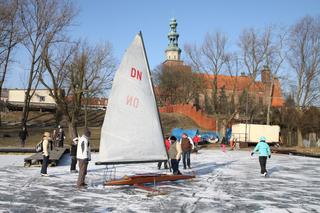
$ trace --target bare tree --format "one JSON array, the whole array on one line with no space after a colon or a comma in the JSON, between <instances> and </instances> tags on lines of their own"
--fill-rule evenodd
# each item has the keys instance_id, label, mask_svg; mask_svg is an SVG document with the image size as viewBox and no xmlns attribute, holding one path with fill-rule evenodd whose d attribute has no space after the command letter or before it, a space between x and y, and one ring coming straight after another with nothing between
<instances>
[{"instance_id":1,"label":"bare tree","mask_svg":"<svg viewBox=\"0 0 320 213\"><path fill-rule=\"evenodd\" d=\"M239 104L235 102L237 101L235 99L237 94L240 67L240 63L236 53L234 53L228 55L226 62L227 69L226 69L229 76L231 77L229 82L228 83L232 85L232 91L230 95L229 106L229 110L228 108L229 115L230 115L228 120L231 121L236 115L239 111Z\"/></svg>"},{"instance_id":2,"label":"bare tree","mask_svg":"<svg viewBox=\"0 0 320 213\"><path fill-rule=\"evenodd\" d=\"M21 2L19 11L23 30L26 35L26 39L23 43L30 57L30 63L28 81L25 96L24 104L21 121L23 127L25 126L27 121L29 110L30 101L39 83L39 75L44 67L43 68L42 58L43 48L65 40L64 33L67 27L69 27L75 14L74 6L69 1L49 0L25 0Z\"/></svg>"},{"instance_id":3,"label":"bare tree","mask_svg":"<svg viewBox=\"0 0 320 213\"><path fill-rule=\"evenodd\" d=\"M54 48L46 50L42 56L45 63L46 68L41 75L41 82L49 91L51 96L55 99L58 109L62 111L67 120L70 134L77 132L78 119L81 111L83 102L85 107L85 113L87 116L87 110L88 100L91 98L105 93L111 86L115 65L115 61L113 56L111 44L96 45L95 47L91 47L84 42L78 42L74 44L65 44L60 46L60 51L58 51ZM85 115L85 125L87 125L87 119ZM70 135L70 137L74 137L74 135Z\"/></svg>"},{"instance_id":4,"label":"bare tree","mask_svg":"<svg viewBox=\"0 0 320 213\"><path fill-rule=\"evenodd\" d=\"M186 45L185 50L193 69L204 71L208 74L214 76L212 84L212 105L214 106L215 114L219 115L223 120L224 118L226 127L230 122L241 110L241 103L243 102L243 98L240 100L238 88L239 72L241 66L245 61L247 64L246 68L249 67L250 61L253 58L257 57L256 47L263 49L262 45L263 43L259 41L258 46L257 43L256 32L250 34L250 31L244 31L243 35L240 40L240 46L244 57L242 57L240 61L236 53L227 52L227 37L224 35L218 32L212 35L207 35L203 44L200 49L195 45ZM230 77L228 85L232 84L232 91L228 91L228 99L224 88L219 88L218 87L217 76L222 73L227 73ZM264 59L264 53L262 52L258 63L251 73L257 73ZM249 91L250 84L244 92L247 96L246 99L248 104L250 98L249 95ZM255 106L247 104L249 108L253 110ZM221 90L218 98L219 89ZM253 79L251 83L255 83ZM220 105L219 110L217 105ZM220 116L218 112L222 113ZM256 77L251 78L255 79Z\"/></svg>"},{"instance_id":5,"label":"bare tree","mask_svg":"<svg viewBox=\"0 0 320 213\"><path fill-rule=\"evenodd\" d=\"M218 31L212 34L207 34L201 47L199 48L195 45L186 44L184 48L188 59L191 65L195 70L204 72L208 74L212 74L214 76L212 84L212 95L211 95L213 110L216 111L218 103L218 92L217 77L222 71L223 67L225 67L227 63L229 55L227 52L227 42L228 40L226 35Z\"/></svg>"},{"instance_id":6,"label":"bare tree","mask_svg":"<svg viewBox=\"0 0 320 213\"><path fill-rule=\"evenodd\" d=\"M247 86L247 98L248 100L251 86L255 84L257 78L261 72L262 68L268 69L270 75L270 79L267 79L267 82L263 82L266 84L267 94L266 101L267 99L267 116L266 123L269 124L270 122L270 114L275 81L277 81L277 76L285 58L284 48L285 34L283 30L282 32L273 26L268 26L261 32L255 29L245 29L240 37L239 45L241 52L242 62L247 71L249 76L251 80ZM251 96L255 96L255 94L251 94Z\"/></svg>"},{"instance_id":7,"label":"bare tree","mask_svg":"<svg viewBox=\"0 0 320 213\"><path fill-rule=\"evenodd\" d=\"M291 28L289 40L289 49L288 60L291 67L294 73L295 78L294 87L295 89L294 98L297 105L302 108L314 104L319 104L320 86L319 82L320 66L320 17L314 17L306 16L300 20L294 25Z\"/></svg>"},{"instance_id":8,"label":"bare tree","mask_svg":"<svg viewBox=\"0 0 320 213\"><path fill-rule=\"evenodd\" d=\"M175 66L173 65L161 65L154 71L155 81L157 88L158 100L160 101L160 105L173 104L185 104L190 102L198 98L200 91L202 88L204 83L198 74L193 72L188 66L180 65Z\"/></svg>"},{"instance_id":9,"label":"bare tree","mask_svg":"<svg viewBox=\"0 0 320 213\"><path fill-rule=\"evenodd\" d=\"M279 73L280 70L286 57L286 52L284 46L284 45L287 35L285 30L281 30L278 28L274 27L270 27L266 29L268 33L266 35L264 41L267 50L266 52L265 59L265 63L268 68L270 72L271 82L268 89L269 89L268 97L267 102L267 115L266 124L269 125L270 123L270 115L272 102L272 98L275 84L280 74Z\"/></svg>"},{"instance_id":10,"label":"bare tree","mask_svg":"<svg viewBox=\"0 0 320 213\"><path fill-rule=\"evenodd\" d=\"M1 0L0 3L0 98L2 93L2 89L4 84L8 69L12 56L12 51L22 39L18 17L18 0ZM1 125L1 114L0 116L0 127Z\"/></svg>"},{"instance_id":11,"label":"bare tree","mask_svg":"<svg viewBox=\"0 0 320 213\"><path fill-rule=\"evenodd\" d=\"M115 60L113 54L112 47L110 43L103 44L99 44L92 48L88 47L88 53L89 59L87 62L87 69L85 75L85 90L84 94L85 102L84 100L85 112L85 127L89 126L88 125L88 108L89 100L105 94L105 92L111 88L112 84L113 75L115 70Z\"/></svg>"},{"instance_id":12,"label":"bare tree","mask_svg":"<svg viewBox=\"0 0 320 213\"><path fill-rule=\"evenodd\" d=\"M64 43L60 45L51 46L49 51L49 46L45 47L42 53L42 62L45 68L40 74L40 81L49 91L51 97L53 97L57 105L55 120L57 125L59 124L62 119L62 114L66 116L67 120L71 120L69 114L69 106L67 96L70 91L70 87L66 91L64 90L67 80L68 74L67 70L72 61L72 57L78 45L73 45L70 43ZM50 51L52 47L55 51Z\"/></svg>"},{"instance_id":13,"label":"bare tree","mask_svg":"<svg viewBox=\"0 0 320 213\"><path fill-rule=\"evenodd\" d=\"M245 29L240 36L239 42L239 46L241 51L241 58L244 65L251 79L251 83L252 85L255 81L264 64L266 54L268 49L268 45L263 41L265 41L264 37L268 36L268 31L261 34L257 30L250 28L252 29Z\"/></svg>"}]
</instances>

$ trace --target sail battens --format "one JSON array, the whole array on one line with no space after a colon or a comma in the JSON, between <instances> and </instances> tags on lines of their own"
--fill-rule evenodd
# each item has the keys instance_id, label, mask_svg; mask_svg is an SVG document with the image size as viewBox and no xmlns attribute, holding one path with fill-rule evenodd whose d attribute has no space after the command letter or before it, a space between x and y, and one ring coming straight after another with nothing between
<instances>
[{"instance_id":1,"label":"sail battens","mask_svg":"<svg viewBox=\"0 0 320 213\"><path fill-rule=\"evenodd\" d=\"M112 88L110 93L108 105L101 132L99 155L100 164L115 164L132 162L137 163L164 161L168 158L165 148L159 114L153 89L152 81L141 33L138 33L124 55L122 61L115 75Z\"/></svg>"},{"instance_id":2,"label":"sail battens","mask_svg":"<svg viewBox=\"0 0 320 213\"><path fill-rule=\"evenodd\" d=\"M108 162L97 162L94 164L99 165L110 165L125 164L131 164L144 163L148 163L163 162L167 162L167 160L160 159L158 160L139 161L124 161Z\"/></svg>"}]
</instances>

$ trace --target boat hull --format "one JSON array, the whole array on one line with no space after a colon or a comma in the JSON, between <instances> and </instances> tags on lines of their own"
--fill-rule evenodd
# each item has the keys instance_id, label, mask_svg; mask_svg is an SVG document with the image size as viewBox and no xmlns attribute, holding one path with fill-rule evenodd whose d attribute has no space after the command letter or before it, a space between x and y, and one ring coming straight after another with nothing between
<instances>
[{"instance_id":1,"label":"boat hull","mask_svg":"<svg viewBox=\"0 0 320 213\"><path fill-rule=\"evenodd\" d=\"M149 174L151 175L138 175L125 177L121 179L117 180L107 181L106 180L105 185L111 186L112 185L138 185L150 183L154 183L168 181L173 181L191 179L196 177L193 175L177 175L157 174L153 174L155 175Z\"/></svg>"}]
</instances>

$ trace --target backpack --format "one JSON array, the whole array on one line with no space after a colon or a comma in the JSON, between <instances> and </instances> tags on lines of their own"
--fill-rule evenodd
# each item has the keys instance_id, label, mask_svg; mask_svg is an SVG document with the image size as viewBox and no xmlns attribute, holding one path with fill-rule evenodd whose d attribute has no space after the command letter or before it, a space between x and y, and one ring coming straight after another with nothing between
<instances>
[{"instance_id":1,"label":"backpack","mask_svg":"<svg viewBox=\"0 0 320 213\"><path fill-rule=\"evenodd\" d=\"M36 146L35 148L36 152L42 152L43 150L43 140L41 140Z\"/></svg>"}]
</instances>

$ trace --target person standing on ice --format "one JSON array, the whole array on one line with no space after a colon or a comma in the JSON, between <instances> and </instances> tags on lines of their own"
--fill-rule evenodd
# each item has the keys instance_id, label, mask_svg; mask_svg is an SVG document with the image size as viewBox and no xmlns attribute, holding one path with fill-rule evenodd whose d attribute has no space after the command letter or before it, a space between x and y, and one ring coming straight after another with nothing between
<instances>
[{"instance_id":1,"label":"person standing on ice","mask_svg":"<svg viewBox=\"0 0 320 213\"><path fill-rule=\"evenodd\" d=\"M19 136L22 148L23 146L24 148L26 139L28 137L28 133L26 129L26 127L23 127L21 131L19 132Z\"/></svg>"},{"instance_id":2,"label":"person standing on ice","mask_svg":"<svg viewBox=\"0 0 320 213\"><path fill-rule=\"evenodd\" d=\"M226 152L226 146L227 142L225 137L223 137L221 141L221 149L225 154Z\"/></svg>"},{"instance_id":3,"label":"person standing on ice","mask_svg":"<svg viewBox=\"0 0 320 213\"><path fill-rule=\"evenodd\" d=\"M169 157L171 161L171 164L174 176L175 175L181 175L181 172L179 170L179 163L181 156L182 151L181 146L182 145L178 142L176 137L175 136L171 136L170 139L171 145L169 149Z\"/></svg>"},{"instance_id":4,"label":"person standing on ice","mask_svg":"<svg viewBox=\"0 0 320 213\"><path fill-rule=\"evenodd\" d=\"M194 148L194 144L192 139L185 133L183 133L180 142L182 150L182 152L183 164L185 170L187 165L189 169L191 169L191 165L190 158L191 152Z\"/></svg>"},{"instance_id":5,"label":"person standing on ice","mask_svg":"<svg viewBox=\"0 0 320 213\"><path fill-rule=\"evenodd\" d=\"M91 160L91 154L89 138L90 138L91 134L90 130L87 128L85 128L84 133L79 139L77 147L77 159L79 163L79 174L77 184L78 187L84 187L88 185L86 184L85 183L85 177L87 173L88 162Z\"/></svg>"},{"instance_id":6,"label":"person standing on ice","mask_svg":"<svg viewBox=\"0 0 320 213\"><path fill-rule=\"evenodd\" d=\"M56 137L57 143L57 147L63 147L64 145L65 134L63 129L59 124L58 129L57 135Z\"/></svg>"},{"instance_id":7,"label":"person standing on ice","mask_svg":"<svg viewBox=\"0 0 320 213\"><path fill-rule=\"evenodd\" d=\"M71 149L70 153L71 161L70 172L73 173L77 173L78 171L76 170L77 158L77 147L79 139L77 134L76 131L73 134L73 139L71 143Z\"/></svg>"},{"instance_id":8,"label":"person standing on ice","mask_svg":"<svg viewBox=\"0 0 320 213\"><path fill-rule=\"evenodd\" d=\"M261 175L266 176L267 176L266 164L267 162L267 157L271 158L271 153L270 148L266 141L266 139L263 135L261 138L260 136L260 141L256 146L252 153L251 152L251 156L253 156L255 152L259 152L259 161L261 169Z\"/></svg>"},{"instance_id":9,"label":"person standing on ice","mask_svg":"<svg viewBox=\"0 0 320 213\"><path fill-rule=\"evenodd\" d=\"M196 152L198 152L198 145L201 139L201 135L198 134L196 135L195 136L193 139L194 144Z\"/></svg>"},{"instance_id":10,"label":"person standing on ice","mask_svg":"<svg viewBox=\"0 0 320 213\"><path fill-rule=\"evenodd\" d=\"M49 162L49 148L50 146L52 151L52 140L49 132L45 132L43 136L42 145L43 155L42 153L43 157L41 172L41 176L50 176L47 173L47 169Z\"/></svg>"}]
</instances>

